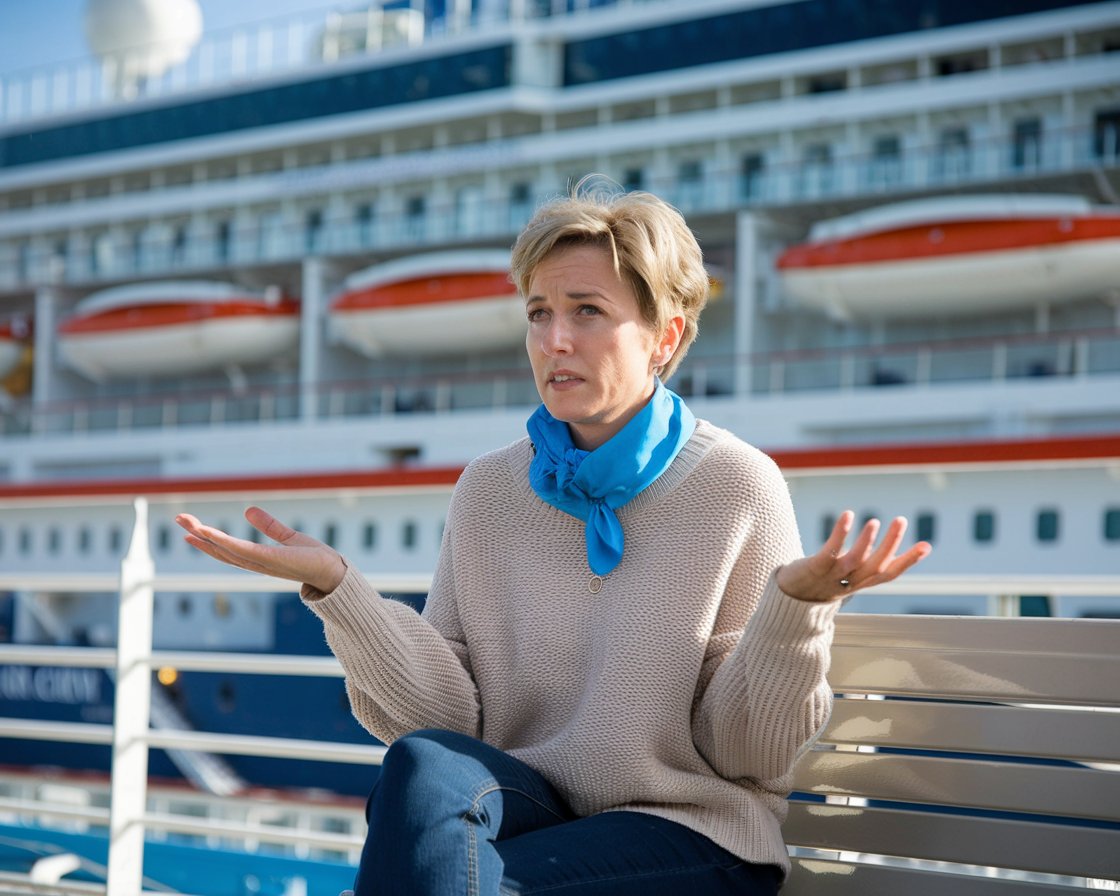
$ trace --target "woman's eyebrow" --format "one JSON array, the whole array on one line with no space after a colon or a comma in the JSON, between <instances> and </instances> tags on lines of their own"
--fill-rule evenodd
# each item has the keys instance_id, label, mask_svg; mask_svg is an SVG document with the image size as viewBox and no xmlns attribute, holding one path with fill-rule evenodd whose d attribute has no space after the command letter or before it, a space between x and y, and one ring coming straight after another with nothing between
<instances>
[{"instance_id":1,"label":"woman's eyebrow","mask_svg":"<svg viewBox=\"0 0 1120 896\"><path fill-rule=\"evenodd\" d=\"M580 301L588 299L600 299L605 301L609 300L608 296L596 290L580 290L567 292L563 294L563 298L575 301ZM531 295L526 298L526 305L548 301L544 295Z\"/></svg>"}]
</instances>

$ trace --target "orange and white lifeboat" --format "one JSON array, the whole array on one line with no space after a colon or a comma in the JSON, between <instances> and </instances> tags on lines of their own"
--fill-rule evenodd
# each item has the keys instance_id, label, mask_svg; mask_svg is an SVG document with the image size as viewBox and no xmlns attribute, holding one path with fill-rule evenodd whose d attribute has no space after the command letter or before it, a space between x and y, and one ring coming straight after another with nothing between
<instances>
[{"instance_id":1,"label":"orange and white lifeboat","mask_svg":"<svg viewBox=\"0 0 1120 896\"><path fill-rule=\"evenodd\" d=\"M5 321L0 321L0 378L4 378L16 368L22 360L31 335L30 322L24 317L15 317Z\"/></svg>"},{"instance_id":2,"label":"orange and white lifeboat","mask_svg":"<svg viewBox=\"0 0 1120 896\"><path fill-rule=\"evenodd\" d=\"M843 318L921 316L982 312L1085 299L1120 289L1120 210L1096 209L1079 196L966 196L929 199L881 207L821 223L812 228L808 242L788 248L775 264L786 295L797 302Z\"/></svg>"},{"instance_id":3,"label":"orange and white lifeboat","mask_svg":"<svg viewBox=\"0 0 1120 896\"><path fill-rule=\"evenodd\" d=\"M297 345L299 330L299 303L272 293L257 293L224 283L204 281L178 281L127 285L92 294L77 304L75 312L58 326L58 353L68 365L93 379L154 375L172 375L269 361Z\"/></svg>"},{"instance_id":4,"label":"orange and white lifeboat","mask_svg":"<svg viewBox=\"0 0 1120 896\"><path fill-rule=\"evenodd\" d=\"M524 305L509 277L510 252L506 251L481 250L433 253L394 260L355 273L346 280L342 291L331 300L329 326L331 337L370 357L475 352L515 346L523 342L526 328Z\"/></svg>"}]
</instances>

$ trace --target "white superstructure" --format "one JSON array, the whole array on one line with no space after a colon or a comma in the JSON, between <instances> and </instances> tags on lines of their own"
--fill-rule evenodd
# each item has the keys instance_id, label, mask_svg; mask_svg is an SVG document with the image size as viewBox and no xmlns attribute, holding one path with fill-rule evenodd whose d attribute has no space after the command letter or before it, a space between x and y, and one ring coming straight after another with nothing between
<instances>
[{"instance_id":1,"label":"white superstructure","mask_svg":"<svg viewBox=\"0 0 1120 896\"><path fill-rule=\"evenodd\" d=\"M18 314L35 328L0 400L0 569L104 572L115 567L132 494L151 495L156 562L193 565L169 518L184 507L241 531L240 506L264 499L359 560L392 575L431 570L453 473L474 455L519 437L536 398L522 347L505 335L486 344L452 313L406 324L423 351L364 351L376 338L330 318L331 302L368 269L412 269L426 253L485 256L506 252L536 203L591 171L658 194L680 207L698 234L718 287L692 351L672 384L697 412L785 460L807 545L840 509L910 516L915 531L936 544L927 569L940 573L1107 573L1120 563L1120 260L1093 242L1093 287L1071 295L1062 281L977 310L905 295L905 277L876 301L909 312L838 315L827 304L797 301L774 265L788 247L828 234L814 224L900 221L892 206L939 198L975 223L995 195L1041 214L1120 206L1120 3L1028 2L1006 16L1006 4L941 0L924 4L657 0L641 3L431 7L392 14L409 26L392 40L354 38L354 16L312 26L295 20L201 43L189 59L124 99L91 66L33 72L0 85L0 322ZM119 340L121 376L92 376L67 360L57 329L92 294L121 287L149 306L169 283L202 281L301 301L292 346L182 371ZM1120 603L1060 603L1055 612L1115 612ZM443 469L436 492L416 491L415 473ZM933 258L914 268L924 281L946 271ZM1009 277L1015 266L961 276ZM375 486L349 485L380 470Z\"/></svg>"}]
</instances>

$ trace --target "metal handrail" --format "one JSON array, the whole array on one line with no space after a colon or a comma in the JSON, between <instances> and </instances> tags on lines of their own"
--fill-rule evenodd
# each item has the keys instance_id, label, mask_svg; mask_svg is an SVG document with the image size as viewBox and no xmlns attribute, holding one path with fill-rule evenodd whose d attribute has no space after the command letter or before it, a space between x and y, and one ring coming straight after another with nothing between
<instances>
[{"instance_id":1,"label":"metal handrail","mask_svg":"<svg viewBox=\"0 0 1120 896\"><path fill-rule=\"evenodd\" d=\"M751 391L756 397L803 391L797 383L798 372L804 368L819 372L825 364L836 372L822 384L817 377L812 388L830 391L879 388L870 373L880 364L906 372L906 379L891 386L917 388L980 381L996 382L1017 378L1006 362L1010 352L1017 351L1049 362L1068 349L1068 359L1046 375L1028 377L1033 382L1116 376L1120 371L1114 347L1120 346L1120 328L1106 327L1048 334L1012 334L963 340L935 340L887 346L848 346L689 357L678 379L693 378L677 389L687 396L692 386L701 395L704 383L734 382L730 372L744 368L753 370ZM13 401L9 412L0 416L0 431L84 432L97 429L154 430L192 425L218 426L247 419L280 395L291 399L291 411L266 418L275 421L298 418L299 387L289 384L260 384L240 396L240 409L226 406L227 394L219 391L181 395L127 395L36 404L29 398ZM405 380L359 380L321 383L314 386L318 417L339 418L358 414L346 401L388 390L391 398L372 409L363 403L361 413L388 417L417 413L394 408L392 394L435 393L447 387L447 376L428 375ZM474 394L480 387L490 388L486 400L468 406L496 409L514 407L508 384L525 385L527 372L513 367L461 376L452 388L452 403L432 406L436 414L453 412L457 387ZM236 586L236 591L270 591L291 589L293 583L242 574L237 578L209 574L174 577L160 573L159 590L203 590ZM938 375L935 366L949 367L962 353L985 361L948 376ZM193 423L184 423L179 406L223 407L222 414L209 413ZM95 582L82 578L84 590L114 591L118 584L114 576L104 576ZM412 577L400 587L383 586L388 591L408 590L416 583ZM171 413L147 414L154 407L170 408ZM27 573L28 590L39 588L31 574Z\"/></svg>"}]
</instances>

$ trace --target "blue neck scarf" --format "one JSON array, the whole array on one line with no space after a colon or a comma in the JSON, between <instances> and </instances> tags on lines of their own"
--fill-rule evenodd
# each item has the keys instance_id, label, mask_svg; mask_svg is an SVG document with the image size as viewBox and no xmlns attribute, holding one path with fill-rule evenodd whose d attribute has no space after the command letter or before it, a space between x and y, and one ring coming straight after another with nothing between
<instances>
[{"instance_id":1,"label":"blue neck scarf","mask_svg":"<svg viewBox=\"0 0 1120 896\"><path fill-rule=\"evenodd\" d=\"M541 500L585 522L586 543L589 567L597 576L605 576L619 564L624 546L623 530L615 512L657 479L667 468L693 433L696 423L694 416L678 395L665 388L658 378L652 399L622 429L603 445L590 452L575 447L567 424L554 418L542 404L527 421L527 427L535 452L529 471L530 484Z\"/></svg>"}]
</instances>

